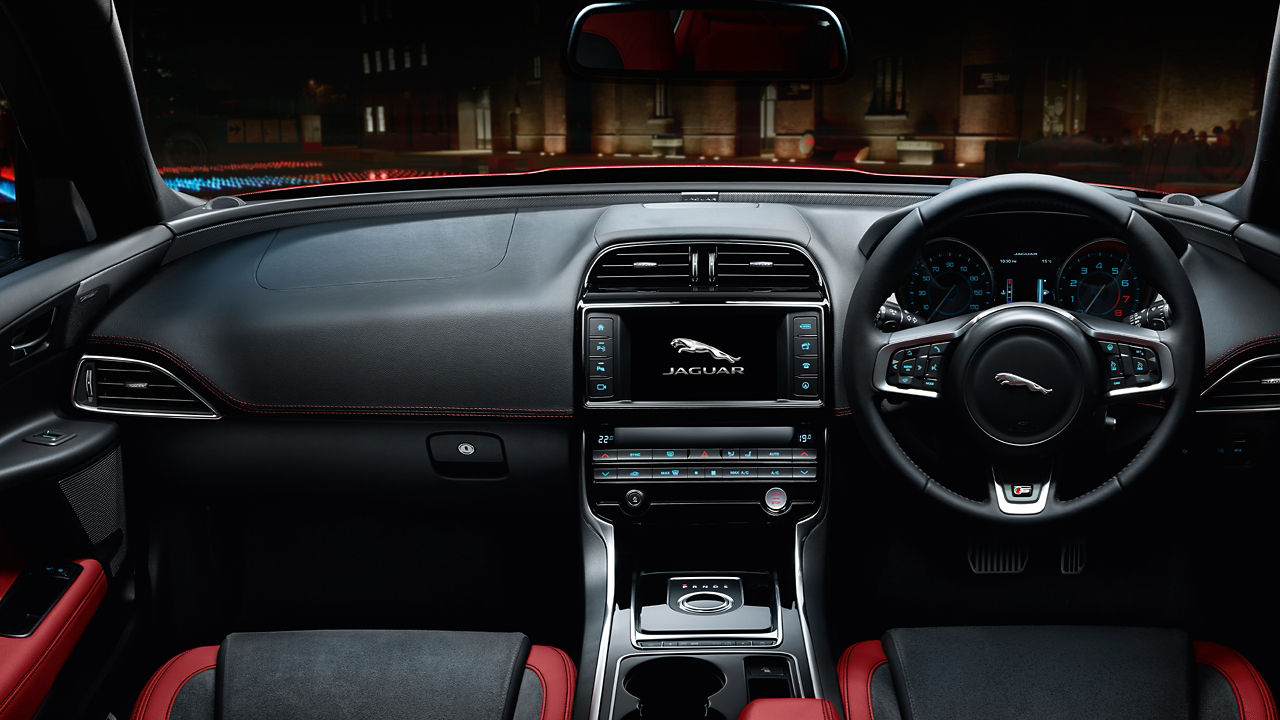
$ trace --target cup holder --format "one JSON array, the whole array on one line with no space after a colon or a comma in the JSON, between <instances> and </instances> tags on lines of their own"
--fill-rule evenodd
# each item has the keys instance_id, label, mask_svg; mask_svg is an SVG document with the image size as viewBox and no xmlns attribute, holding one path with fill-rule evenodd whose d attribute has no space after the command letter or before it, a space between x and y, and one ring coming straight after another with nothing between
<instances>
[{"instance_id":1,"label":"cup holder","mask_svg":"<svg viewBox=\"0 0 1280 720\"><path fill-rule=\"evenodd\" d=\"M723 714L711 708L710 698L725 687L726 681L725 675L716 665L706 660L684 657L667 657L644 661L630 670L624 679L623 688L637 699L637 708L624 717L629 720L724 720Z\"/></svg>"}]
</instances>

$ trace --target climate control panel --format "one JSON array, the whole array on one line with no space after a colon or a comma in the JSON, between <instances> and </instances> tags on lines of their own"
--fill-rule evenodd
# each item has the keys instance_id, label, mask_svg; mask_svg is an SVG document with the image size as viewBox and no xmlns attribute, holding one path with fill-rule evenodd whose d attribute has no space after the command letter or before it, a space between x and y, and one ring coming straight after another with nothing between
<instances>
[{"instance_id":1,"label":"climate control panel","mask_svg":"<svg viewBox=\"0 0 1280 720\"><path fill-rule=\"evenodd\" d=\"M585 450L584 460L588 494L596 512L612 519L658 519L694 513L704 518L713 513L774 517L797 515L820 500L822 453L819 433L809 427L676 427L668 428L606 427L596 434Z\"/></svg>"}]
</instances>

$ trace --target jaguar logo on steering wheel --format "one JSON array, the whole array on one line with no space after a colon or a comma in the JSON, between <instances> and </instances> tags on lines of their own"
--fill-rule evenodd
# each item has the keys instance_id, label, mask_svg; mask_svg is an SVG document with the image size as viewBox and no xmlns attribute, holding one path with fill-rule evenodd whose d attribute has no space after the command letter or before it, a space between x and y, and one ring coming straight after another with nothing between
<instances>
[{"instance_id":1,"label":"jaguar logo on steering wheel","mask_svg":"<svg viewBox=\"0 0 1280 720\"><path fill-rule=\"evenodd\" d=\"M1046 395L1050 394L1054 390L1045 387L1033 381L1011 373L1000 372L993 377L1001 386L1010 387L1024 387L1033 392L1037 392Z\"/></svg>"}]
</instances>

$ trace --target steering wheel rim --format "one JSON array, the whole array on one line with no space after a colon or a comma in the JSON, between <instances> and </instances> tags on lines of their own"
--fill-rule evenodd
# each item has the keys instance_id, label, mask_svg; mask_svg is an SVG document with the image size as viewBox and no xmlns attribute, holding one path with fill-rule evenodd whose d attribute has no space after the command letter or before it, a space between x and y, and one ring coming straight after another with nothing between
<instances>
[{"instance_id":1,"label":"steering wheel rim","mask_svg":"<svg viewBox=\"0 0 1280 720\"><path fill-rule=\"evenodd\" d=\"M855 421L871 450L897 474L935 501L973 517L1004 522L1041 523L1075 515L1115 498L1138 481L1173 440L1182 421L1193 411L1203 370L1204 343L1201 316L1190 281L1170 245L1133 206L1097 188L1063 178L1032 174L1010 174L970 181L915 206L875 246L860 275L846 308L844 334L844 379ZM1060 321L1076 325L1088 340L1126 340L1160 350L1161 362L1169 363L1164 380L1150 390L1168 399L1165 413L1140 449L1122 469L1085 494L1066 500L1058 498L1050 476L1037 491L1037 501L1031 505L1013 503L995 468L987 499L979 501L959 494L921 469L897 440L880 412L881 401L890 394L883 382L887 348L902 347L923 338L947 336L959 341L951 352L963 347L965 332L990 321L984 316L1023 312L1025 320L1047 325ZM1081 213L1097 220L1128 245L1131 260L1147 281L1160 290L1174 312L1168 329L1159 332L1088 317L1045 305L1026 303L998 306L978 314L886 335L875 326L876 311L910 270L922 246L939 230L963 216L994 210L1047 210ZM1101 388L1104 399L1111 400L1116 392ZM1057 334L1069 333L1062 327L1051 327ZM962 383L958 392L969 392Z\"/></svg>"}]
</instances>

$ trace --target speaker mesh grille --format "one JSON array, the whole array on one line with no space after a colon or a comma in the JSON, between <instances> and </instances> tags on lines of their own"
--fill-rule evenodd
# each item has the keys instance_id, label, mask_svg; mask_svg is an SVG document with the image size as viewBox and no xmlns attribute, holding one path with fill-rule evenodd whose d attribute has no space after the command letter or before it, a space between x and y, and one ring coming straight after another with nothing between
<instances>
[{"instance_id":1,"label":"speaker mesh grille","mask_svg":"<svg viewBox=\"0 0 1280 720\"><path fill-rule=\"evenodd\" d=\"M91 543L98 545L118 530L123 530L125 519L122 456L118 447L86 468L59 481L59 486ZM126 553L126 545L123 541L110 562L112 575L118 571Z\"/></svg>"}]
</instances>

